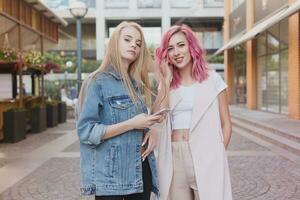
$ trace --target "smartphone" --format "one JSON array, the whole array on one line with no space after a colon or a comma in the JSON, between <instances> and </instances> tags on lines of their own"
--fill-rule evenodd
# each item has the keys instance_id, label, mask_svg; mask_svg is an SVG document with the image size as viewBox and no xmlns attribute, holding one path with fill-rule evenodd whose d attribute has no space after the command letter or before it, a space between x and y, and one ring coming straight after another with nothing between
<instances>
[{"instance_id":1,"label":"smartphone","mask_svg":"<svg viewBox=\"0 0 300 200\"><path fill-rule=\"evenodd\" d=\"M164 108L160 110L153 114L151 115L162 115L167 113L171 111L169 108Z\"/></svg>"}]
</instances>

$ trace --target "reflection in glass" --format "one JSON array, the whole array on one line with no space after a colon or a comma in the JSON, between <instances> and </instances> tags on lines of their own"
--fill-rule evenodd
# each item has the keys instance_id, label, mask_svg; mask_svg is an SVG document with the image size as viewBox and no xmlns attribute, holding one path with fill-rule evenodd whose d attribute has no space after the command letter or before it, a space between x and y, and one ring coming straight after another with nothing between
<instances>
[{"instance_id":1,"label":"reflection in glass","mask_svg":"<svg viewBox=\"0 0 300 200\"><path fill-rule=\"evenodd\" d=\"M262 34L260 34L257 38L257 52L258 56L263 55L267 54L266 53L266 34L264 33Z\"/></svg>"},{"instance_id":2,"label":"reflection in glass","mask_svg":"<svg viewBox=\"0 0 300 200\"><path fill-rule=\"evenodd\" d=\"M222 46L222 42L223 38L222 37L222 33L219 31L204 31L200 32L196 32L196 34L201 42L201 43L205 49L217 49L221 47Z\"/></svg>"},{"instance_id":3,"label":"reflection in glass","mask_svg":"<svg viewBox=\"0 0 300 200\"><path fill-rule=\"evenodd\" d=\"M268 53L270 53L277 52L279 49L279 38L274 37L272 34L268 33L267 34L267 39L268 45L267 43L268 47Z\"/></svg>"},{"instance_id":4,"label":"reflection in glass","mask_svg":"<svg viewBox=\"0 0 300 200\"><path fill-rule=\"evenodd\" d=\"M287 49L285 50L280 52L280 68L281 66L280 73L280 99L281 109L281 113L288 114L288 51Z\"/></svg>"},{"instance_id":5,"label":"reflection in glass","mask_svg":"<svg viewBox=\"0 0 300 200\"><path fill-rule=\"evenodd\" d=\"M266 103L267 97L267 83L266 67L265 58L263 55L262 57L258 57L257 64L257 85L257 92L258 90L257 96L258 108L260 108L262 110L267 110L267 101Z\"/></svg>"},{"instance_id":6,"label":"reflection in glass","mask_svg":"<svg viewBox=\"0 0 300 200\"><path fill-rule=\"evenodd\" d=\"M285 31L289 28L285 20L280 23L275 25L268 30L264 33L259 36L257 40L257 53L258 57L257 64L257 96L258 108L261 110L265 110L273 112L287 114L288 112L288 45L287 47L288 36ZM267 35L267 38L264 37Z\"/></svg>"},{"instance_id":7,"label":"reflection in glass","mask_svg":"<svg viewBox=\"0 0 300 200\"><path fill-rule=\"evenodd\" d=\"M267 56L267 96L268 110L274 112L279 112L279 54L275 54Z\"/></svg>"},{"instance_id":8,"label":"reflection in glass","mask_svg":"<svg viewBox=\"0 0 300 200\"><path fill-rule=\"evenodd\" d=\"M235 48L234 49L234 78L234 100L236 104L238 104L242 105L246 104L246 52L243 46L239 46Z\"/></svg>"}]
</instances>

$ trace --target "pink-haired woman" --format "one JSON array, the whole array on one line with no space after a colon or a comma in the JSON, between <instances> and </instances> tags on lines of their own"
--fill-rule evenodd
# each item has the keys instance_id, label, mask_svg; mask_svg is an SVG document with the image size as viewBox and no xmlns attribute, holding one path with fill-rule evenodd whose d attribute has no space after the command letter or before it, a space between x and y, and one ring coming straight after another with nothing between
<instances>
[{"instance_id":1,"label":"pink-haired woman","mask_svg":"<svg viewBox=\"0 0 300 200\"><path fill-rule=\"evenodd\" d=\"M231 134L231 122L225 90L227 86L219 75L212 70L209 70L204 59L204 52L192 30L187 25L175 25L168 30L163 36L160 47L156 51L156 58L160 80L157 99L154 105L154 111L164 108L170 108L171 112L167 116L165 130L161 135L158 147L158 169L161 200L200 200L232 200L232 196L230 178L226 150L230 140Z\"/></svg>"}]
</instances>

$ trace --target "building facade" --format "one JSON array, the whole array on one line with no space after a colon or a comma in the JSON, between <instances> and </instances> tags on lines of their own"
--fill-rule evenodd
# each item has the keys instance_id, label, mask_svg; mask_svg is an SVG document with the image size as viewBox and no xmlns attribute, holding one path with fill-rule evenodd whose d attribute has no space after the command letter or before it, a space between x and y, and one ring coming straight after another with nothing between
<instances>
[{"instance_id":1,"label":"building facade","mask_svg":"<svg viewBox=\"0 0 300 200\"><path fill-rule=\"evenodd\" d=\"M154 46L158 44L163 31L167 29L172 25L178 23L185 23L191 26L197 33L202 41L204 46L208 53L211 53L222 46L222 28L224 11L223 4L223 0L100 0L82 0L88 5L89 9L88 13L83 22L83 57L94 59L102 59L104 55L106 42L113 28L123 20L132 20L137 22L143 26L147 42ZM51 8L55 10L58 14L69 22L69 26L61 29L60 34L60 41L57 47L58 50L71 53L76 49L76 29L74 21L68 10L73 0L44 0Z\"/></svg>"},{"instance_id":2,"label":"building facade","mask_svg":"<svg viewBox=\"0 0 300 200\"><path fill-rule=\"evenodd\" d=\"M300 119L300 81L299 44L300 34L299 13L300 5L299 1L293 0L224 0L224 46L218 50L217 54L224 51L225 77L228 84L229 99L232 104L238 104L247 108L286 115L292 119Z\"/></svg>"}]
</instances>

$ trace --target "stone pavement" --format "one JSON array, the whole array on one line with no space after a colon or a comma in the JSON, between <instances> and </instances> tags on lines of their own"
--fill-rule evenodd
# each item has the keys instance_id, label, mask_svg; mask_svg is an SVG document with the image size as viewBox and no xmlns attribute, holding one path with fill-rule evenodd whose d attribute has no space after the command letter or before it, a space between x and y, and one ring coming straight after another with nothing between
<instances>
[{"instance_id":1,"label":"stone pavement","mask_svg":"<svg viewBox=\"0 0 300 200\"><path fill-rule=\"evenodd\" d=\"M15 144L8 144L0 143L0 200L65 200L94 199L87 197L81 197L79 193L80 182L79 165L79 144L77 140L74 123L71 120L66 123L58 126L58 127L50 129L40 134L28 134L27 139ZM300 200L300 166L284 157L277 154L268 149L268 143L254 137L249 134L234 132L232 138L228 151L229 160L234 200Z\"/></svg>"}]
</instances>

